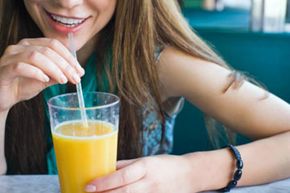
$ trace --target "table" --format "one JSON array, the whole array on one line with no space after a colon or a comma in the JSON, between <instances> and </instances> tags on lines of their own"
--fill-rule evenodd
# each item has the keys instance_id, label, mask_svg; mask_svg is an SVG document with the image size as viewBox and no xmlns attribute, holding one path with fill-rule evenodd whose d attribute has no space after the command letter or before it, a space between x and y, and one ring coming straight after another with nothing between
<instances>
[{"instance_id":1,"label":"table","mask_svg":"<svg viewBox=\"0 0 290 193\"><path fill-rule=\"evenodd\" d=\"M18 175L14 176L0 176L0 193L59 193L59 186L57 176L53 175L29 175L31 176L25 175ZM259 186L247 187L237 188L231 191L231 193L290 193L290 178L288 179L264 185ZM207 193L213 193L212 191Z\"/></svg>"}]
</instances>

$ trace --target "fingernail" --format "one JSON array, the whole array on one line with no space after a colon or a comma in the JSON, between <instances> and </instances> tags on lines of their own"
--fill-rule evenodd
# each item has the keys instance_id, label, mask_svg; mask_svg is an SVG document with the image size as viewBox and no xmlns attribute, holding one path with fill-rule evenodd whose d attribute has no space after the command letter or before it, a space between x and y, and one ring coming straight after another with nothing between
<instances>
[{"instance_id":1,"label":"fingernail","mask_svg":"<svg viewBox=\"0 0 290 193\"><path fill-rule=\"evenodd\" d=\"M88 192L95 192L96 190L96 186L92 185L88 185L85 187L85 191Z\"/></svg>"},{"instance_id":2,"label":"fingernail","mask_svg":"<svg viewBox=\"0 0 290 193\"><path fill-rule=\"evenodd\" d=\"M43 74L43 77L42 77L44 81L45 82L49 82L50 79L49 78L47 75Z\"/></svg>"},{"instance_id":3,"label":"fingernail","mask_svg":"<svg viewBox=\"0 0 290 193\"><path fill-rule=\"evenodd\" d=\"M61 81L59 81L63 84L67 83L68 81L68 79L63 75L61 75Z\"/></svg>"},{"instance_id":4,"label":"fingernail","mask_svg":"<svg viewBox=\"0 0 290 193\"><path fill-rule=\"evenodd\" d=\"M79 70L79 75L82 76L85 74L85 70L83 68L79 67L78 70L79 68L78 72Z\"/></svg>"},{"instance_id":5,"label":"fingernail","mask_svg":"<svg viewBox=\"0 0 290 193\"><path fill-rule=\"evenodd\" d=\"M76 74L73 75L73 80L77 83L81 82L80 81L80 77Z\"/></svg>"}]
</instances>

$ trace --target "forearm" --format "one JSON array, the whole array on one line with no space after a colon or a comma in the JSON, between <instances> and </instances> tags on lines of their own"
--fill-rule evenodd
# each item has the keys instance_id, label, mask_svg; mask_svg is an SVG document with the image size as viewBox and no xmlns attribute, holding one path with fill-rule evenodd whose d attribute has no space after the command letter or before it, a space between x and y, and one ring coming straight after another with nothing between
<instances>
[{"instance_id":1,"label":"forearm","mask_svg":"<svg viewBox=\"0 0 290 193\"><path fill-rule=\"evenodd\" d=\"M241 154L244 162L243 174L242 178L238 182L238 186L244 186L265 183L289 177L290 175L290 132L288 132L283 134L260 140L244 145L237 147ZM195 153L184 155L188 160L196 165L197 160L200 164L200 171L191 171L194 173L198 172L201 176L200 177L201 181L199 182L203 190L210 190L219 189L225 187L232 178L235 170L235 160L231 152L227 149L222 149L220 150Z\"/></svg>"},{"instance_id":2,"label":"forearm","mask_svg":"<svg viewBox=\"0 0 290 193\"><path fill-rule=\"evenodd\" d=\"M8 113L8 111L4 111L6 112L0 112L0 175L2 175L6 173L7 167L5 156L5 145L4 147L5 141L5 130L6 120Z\"/></svg>"}]
</instances>

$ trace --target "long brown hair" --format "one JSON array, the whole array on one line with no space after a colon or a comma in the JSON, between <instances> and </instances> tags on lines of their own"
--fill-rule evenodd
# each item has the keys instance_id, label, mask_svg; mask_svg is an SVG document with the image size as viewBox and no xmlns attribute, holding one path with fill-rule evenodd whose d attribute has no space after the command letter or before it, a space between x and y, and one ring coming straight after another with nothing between
<instances>
[{"instance_id":1,"label":"long brown hair","mask_svg":"<svg viewBox=\"0 0 290 193\"><path fill-rule=\"evenodd\" d=\"M162 110L162 103L158 87L159 82L154 54L156 48L169 45L189 54L218 64L227 67L227 66L191 29L183 17L175 0L117 0L117 5L115 14L111 21L100 34L101 38L96 47L99 58L102 64L100 68L108 75L111 92L117 90L121 100L121 112L119 134L118 159L134 158L142 155L142 114L141 110L144 103L151 104L159 114L160 119L164 121ZM9 173L46 173L46 156L47 148L46 141L47 133L45 133L43 115L44 114L42 96L38 96L30 100L16 104L10 111L6 122L5 152ZM42 34L29 16L24 6L23 1L11 0L2 0L0 6L0 40L1 44L0 49L1 56L7 46L16 43L21 39L27 37L37 37L42 36ZM110 51L112 52L112 65L109 64L110 60L107 56Z\"/></svg>"}]
</instances>

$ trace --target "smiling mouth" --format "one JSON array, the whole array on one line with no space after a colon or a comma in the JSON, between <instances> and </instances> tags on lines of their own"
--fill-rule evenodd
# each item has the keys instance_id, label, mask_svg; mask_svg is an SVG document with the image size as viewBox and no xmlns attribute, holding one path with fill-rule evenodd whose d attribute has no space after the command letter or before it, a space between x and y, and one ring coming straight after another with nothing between
<instances>
[{"instance_id":1,"label":"smiling mouth","mask_svg":"<svg viewBox=\"0 0 290 193\"><path fill-rule=\"evenodd\" d=\"M64 26L69 28L73 28L80 25L86 21L89 17L85 18L66 17L50 13L46 11L46 12L51 19L56 22Z\"/></svg>"}]
</instances>

